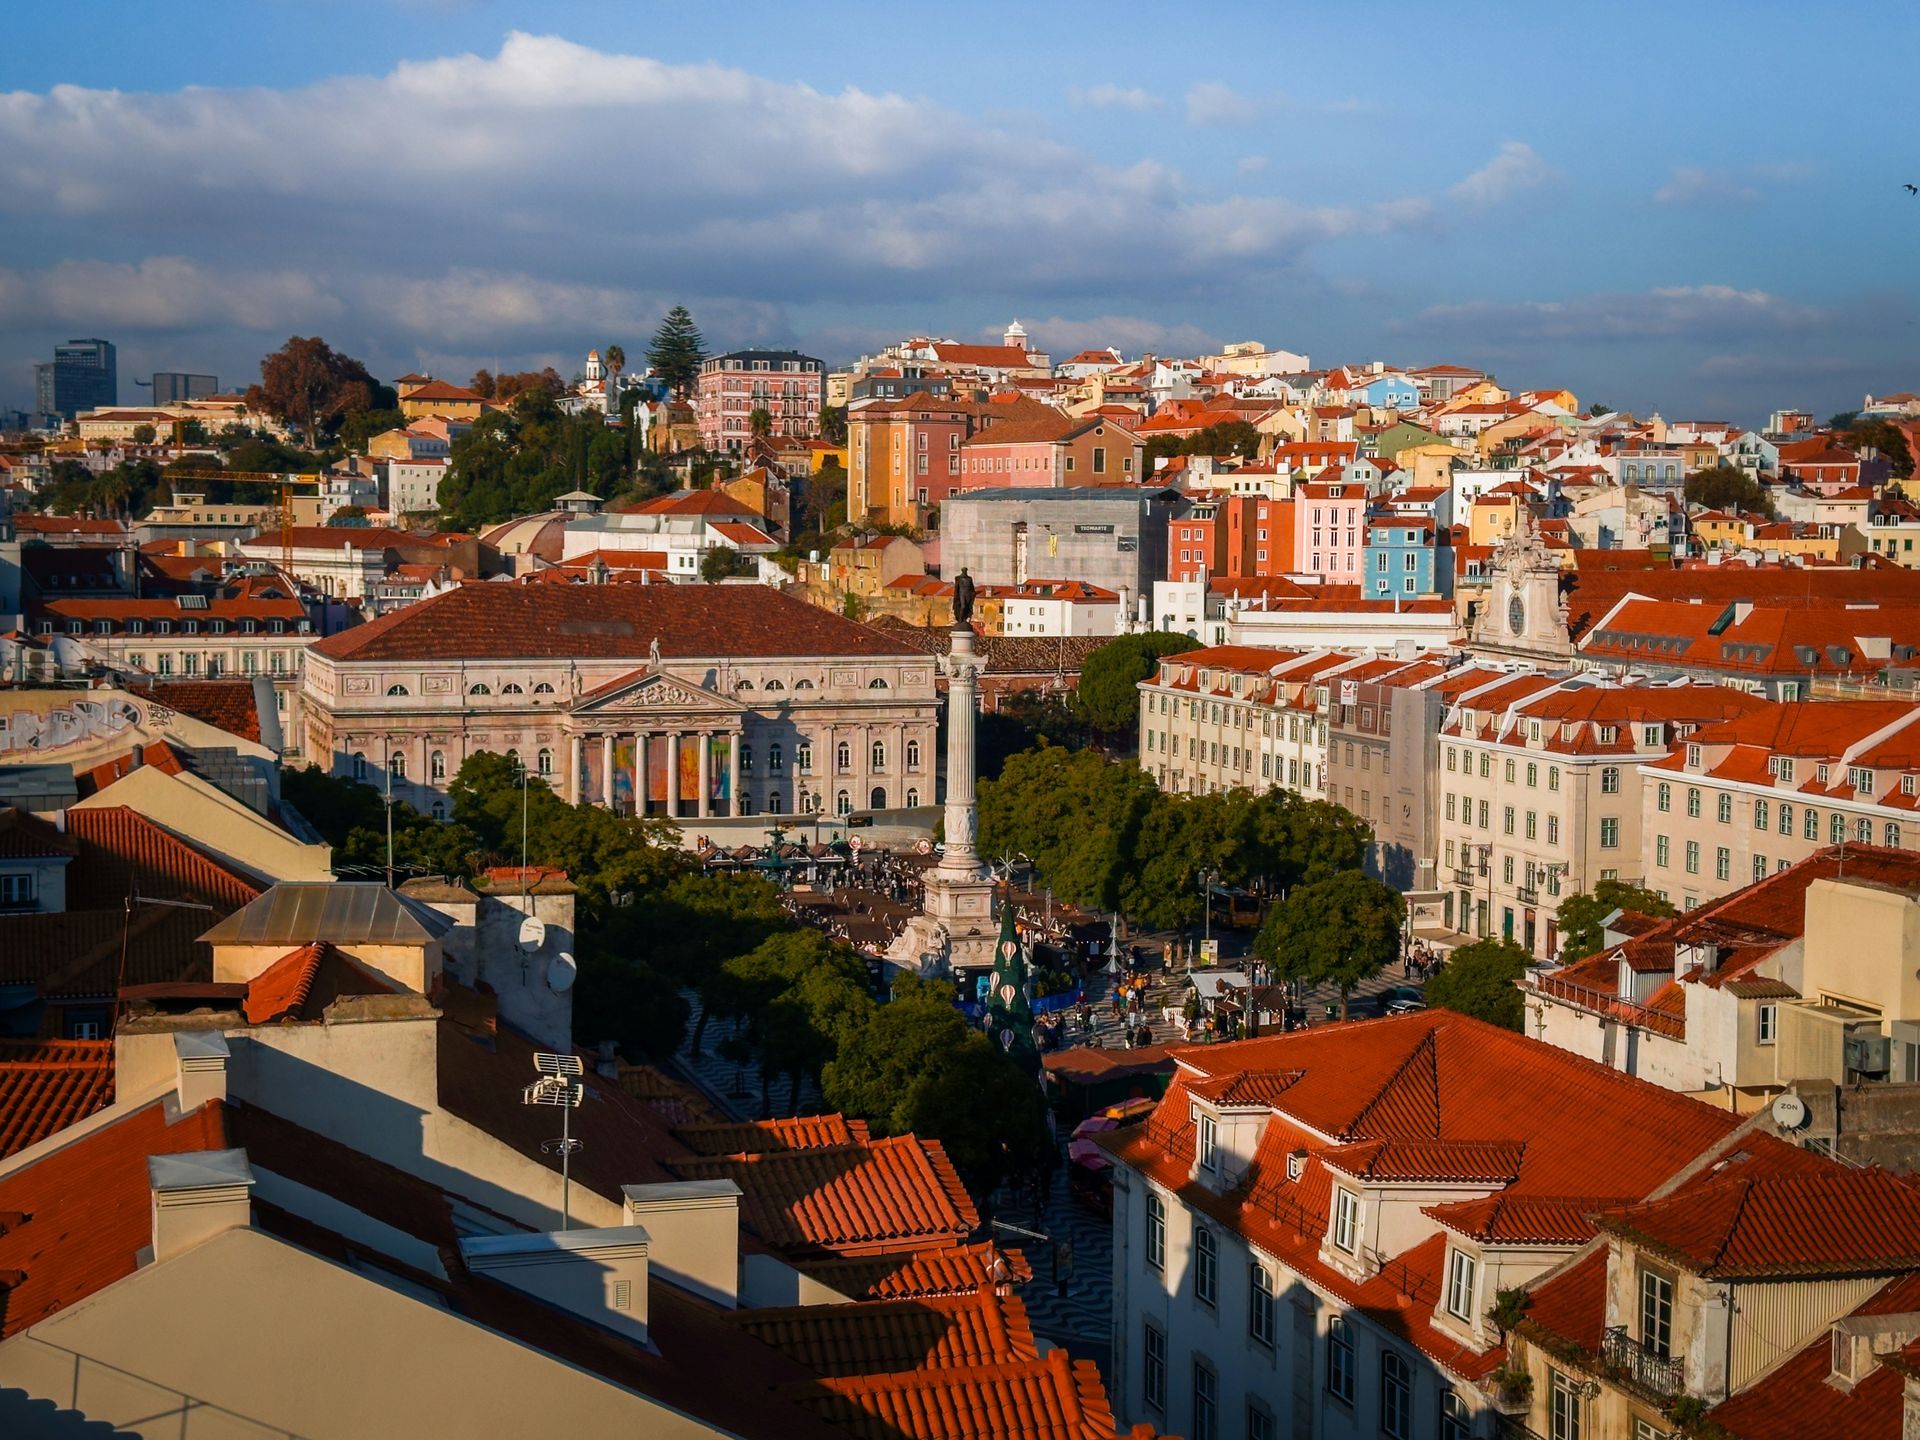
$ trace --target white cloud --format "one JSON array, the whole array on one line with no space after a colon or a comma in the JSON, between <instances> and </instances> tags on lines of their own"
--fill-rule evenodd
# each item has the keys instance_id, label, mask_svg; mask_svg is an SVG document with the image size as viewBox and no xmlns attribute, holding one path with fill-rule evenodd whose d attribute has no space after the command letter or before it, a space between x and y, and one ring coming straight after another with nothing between
<instances>
[{"instance_id":1,"label":"white cloud","mask_svg":"<svg viewBox=\"0 0 1920 1440\"><path fill-rule=\"evenodd\" d=\"M1094 109L1114 109L1141 112L1149 111L1164 106L1164 99L1140 87L1125 87L1113 84L1103 84L1091 87L1073 87L1068 92L1069 102L1077 108Z\"/></svg>"},{"instance_id":2,"label":"white cloud","mask_svg":"<svg viewBox=\"0 0 1920 1440\"><path fill-rule=\"evenodd\" d=\"M1557 172L1528 145L1517 141L1506 141L1492 159L1450 189L1449 196L1463 205L1479 208L1495 205L1523 191L1538 187L1557 177Z\"/></svg>"},{"instance_id":3,"label":"white cloud","mask_svg":"<svg viewBox=\"0 0 1920 1440\"><path fill-rule=\"evenodd\" d=\"M1187 123L1194 126L1239 127L1250 125L1260 118L1262 108L1259 102L1240 95L1226 84L1216 81L1205 81L1196 84L1187 91L1185 102Z\"/></svg>"},{"instance_id":4,"label":"white cloud","mask_svg":"<svg viewBox=\"0 0 1920 1440\"><path fill-rule=\"evenodd\" d=\"M1831 323L1830 313L1765 291L1710 284L1656 288L1644 292L1594 294L1553 301L1501 302L1485 301L1430 307L1399 326L1402 332L1505 345L1569 344L1679 339L1714 343L1733 340L1753 340L1810 332Z\"/></svg>"},{"instance_id":5,"label":"white cloud","mask_svg":"<svg viewBox=\"0 0 1920 1440\"><path fill-rule=\"evenodd\" d=\"M1724 207L1753 205L1762 198L1759 189L1732 173L1693 166L1676 166L1668 181L1653 194L1655 202L1662 205Z\"/></svg>"},{"instance_id":6,"label":"white cloud","mask_svg":"<svg viewBox=\"0 0 1920 1440\"><path fill-rule=\"evenodd\" d=\"M338 298L312 277L295 271L245 271L210 269L185 258L168 256L145 259L136 265L85 260L64 261L40 270L0 269L0 326L77 325L140 331L226 326L259 331L291 330L339 317L343 308Z\"/></svg>"}]
</instances>

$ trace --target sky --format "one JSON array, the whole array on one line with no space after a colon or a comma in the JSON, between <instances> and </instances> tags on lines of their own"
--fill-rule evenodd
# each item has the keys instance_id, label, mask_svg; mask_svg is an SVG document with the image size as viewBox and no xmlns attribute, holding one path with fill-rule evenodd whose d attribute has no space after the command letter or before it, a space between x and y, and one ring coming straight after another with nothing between
<instances>
[{"instance_id":1,"label":"sky","mask_svg":"<svg viewBox=\"0 0 1920 1440\"><path fill-rule=\"evenodd\" d=\"M154 369L209 372L238 387L289 334L320 334L386 378L416 368L463 381L479 367L579 369L587 349L617 343L637 359L666 306L688 304L712 349L792 344L837 364L914 333L984 340L1016 318L1057 359L1091 345L1184 354L1247 338L1337 363L1478 364L1514 388L1563 388L1620 410L1757 423L1773 408L1858 409L1864 395L1920 388L1920 195L1920 147L1895 83L1870 57L1914 54L1920 5L1626 4L1583 8L1290 5L975 1L967 6L438 0L199 0L187 7L94 0L17 7L0 50L0 408L31 403L31 364L64 338L99 335L118 343L123 404Z\"/></svg>"}]
</instances>

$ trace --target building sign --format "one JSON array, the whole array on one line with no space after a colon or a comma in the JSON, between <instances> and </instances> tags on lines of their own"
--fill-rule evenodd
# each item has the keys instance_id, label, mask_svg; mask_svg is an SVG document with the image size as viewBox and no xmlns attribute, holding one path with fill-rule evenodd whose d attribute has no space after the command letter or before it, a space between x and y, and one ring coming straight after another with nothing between
<instances>
[{"instance_id":1,"label":"building sign","mask_svg":"<svg viewBox=\"0 0 1920 1440\"><path fill-rule=\"evenodd\" d=\"M1083 523L1074 525L1073 534L1113 534L1115 528L1113 524L1102 524Z\"/></svg>"}]
</instances>

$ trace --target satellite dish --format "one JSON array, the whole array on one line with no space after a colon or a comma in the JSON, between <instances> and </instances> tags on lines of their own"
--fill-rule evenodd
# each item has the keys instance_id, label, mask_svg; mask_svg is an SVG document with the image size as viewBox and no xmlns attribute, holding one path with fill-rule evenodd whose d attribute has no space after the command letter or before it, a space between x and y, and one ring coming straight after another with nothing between
<instances>
[{"instance_id":1,"label":"satellite dish","mask_svg":"<svg viewBox=\"0 0 1920 1440\"><path fill-rule=\"evenodd\" d=\"M1773 1120L1783 1129L1791 1131L1799 1129L1808 1122L1809 1112L1805 1101L1796 1094L1782 1093L1772 1102L1771 1113Z\"/></svg>"},{"instance_id":2,"label":"satellite dish","mask_svg":"<svg viewBox=\"0 0 1920 1440\"><path fill-rule=\"evenodd\" d=\"M564 993L570 989L576 980L577 967L574 957L569 952L560 952L550 961L547 972L547 984L554 993Z\"/></svg>"},{"instance_id":3,"label":"satellite dish","mask_svg":"<svg viewBox=\"0 0 1920 1440\"><path fill-rule=\"evenodd\" d=\"M519 929L517 941L519 947L522 951L530 954L539 950L544 943L546 936L546 927L543 921L532 915L523 920Z\"/></svg>"}]
</instances>

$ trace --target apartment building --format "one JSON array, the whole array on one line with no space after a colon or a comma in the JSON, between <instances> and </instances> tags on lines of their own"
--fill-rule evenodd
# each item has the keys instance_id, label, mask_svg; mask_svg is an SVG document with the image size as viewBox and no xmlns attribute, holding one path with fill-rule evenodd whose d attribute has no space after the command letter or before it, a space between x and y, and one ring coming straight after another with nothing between
<instances>
[{"instance_id":1,"label":"apartment building","mask_svg":"<svg viewBox=\"0 0 1920 1440\"><path fill-rule=\"evenodd\" d=\"M696 397L701 442L710 450L739 451L752 436L751 416L758 409L770 415L772 435L808 436L817 432L824 393L824 367L821 360L792 351L743 350L710 357L702 363Z\"/></svg>"},{"instance_id":2,"label":"apartment building","mask_svg":"<svg viewBox=\"0 0 1920 1440\"><path fill-rule=\"evenodd\" d=\"M1585 1213L1640 1202L1729 1142L1737 1118L1485 1023L1441 1010L1177 1051L1175 1079L1150 1120L1096 1141L1114 1161L1115 1354L1110 1383L1117 1420L1185 1436L1483 1440L1497 1433L1495 1381L1507 1357L1505 1336L1490 1314L1502 1292L1528 1285L1575 1257L1594 1232ZM1806 1157L1823 1174L1840 1167Z\"/></svg>"},{"instance_id":3,"label":"apartment building","mask_svg":"<svg viewBox=\"0 0 1920 1440\"><path fill-rule=\"evenodd\" d=\"M959 483L961 446L991 417L986 405L942 395L922 392L857 404L848 415L848 519L923 526L928 516Z\"/></svg>"},{"instance_id":4,"label":"apartment building","mask_svg":"<svg viewBox=\"0 0 1920 1440\"><path fill-rule=\"evenodd\" d=\"M1766 702L1729 688L1623 686L1523 672L1501 685L1473 693L1456 705L1441 733L1442 868L1456 896L1451 921L1458 929L1512 940L1544 959L1559 948L1555 917L1562 895L1590 890L1601 879L1641 879L1640 770L1667 758L1671 747L1700 727L1761 709Z\"/></svg>"},{"instance_id":5,"label":"apartment building","mask_svg":"<svg viewBox=\"0 0 1920 1440\"><path fill-rule=\"evenodd\" d=\"M1157 675L1141 683L1140 763L1162 789L1175 793L1207 793L1238 788L1253 790L1284 788L1309 798L1334 798L1326 793L1328 691L1335 678L1365 663L1359 657L1331 652L1308 653L1223 644L1163 659Z\"/></svg>"},{"instance_id":6,"label":"apartment building","mask_svg":"<svg viewBox=\"0 0 1920 1440\"><path fill-rule=\"evenodd\" d=\"M1888 700L1834 700L1763 705L1695 732L1663 758L1644 767L1641 784L1644 881L1680 908L1689 909L1791 866L1830 845L1846 843L1920 849L1920 704Z\"/></svg>"}]
</instances>

